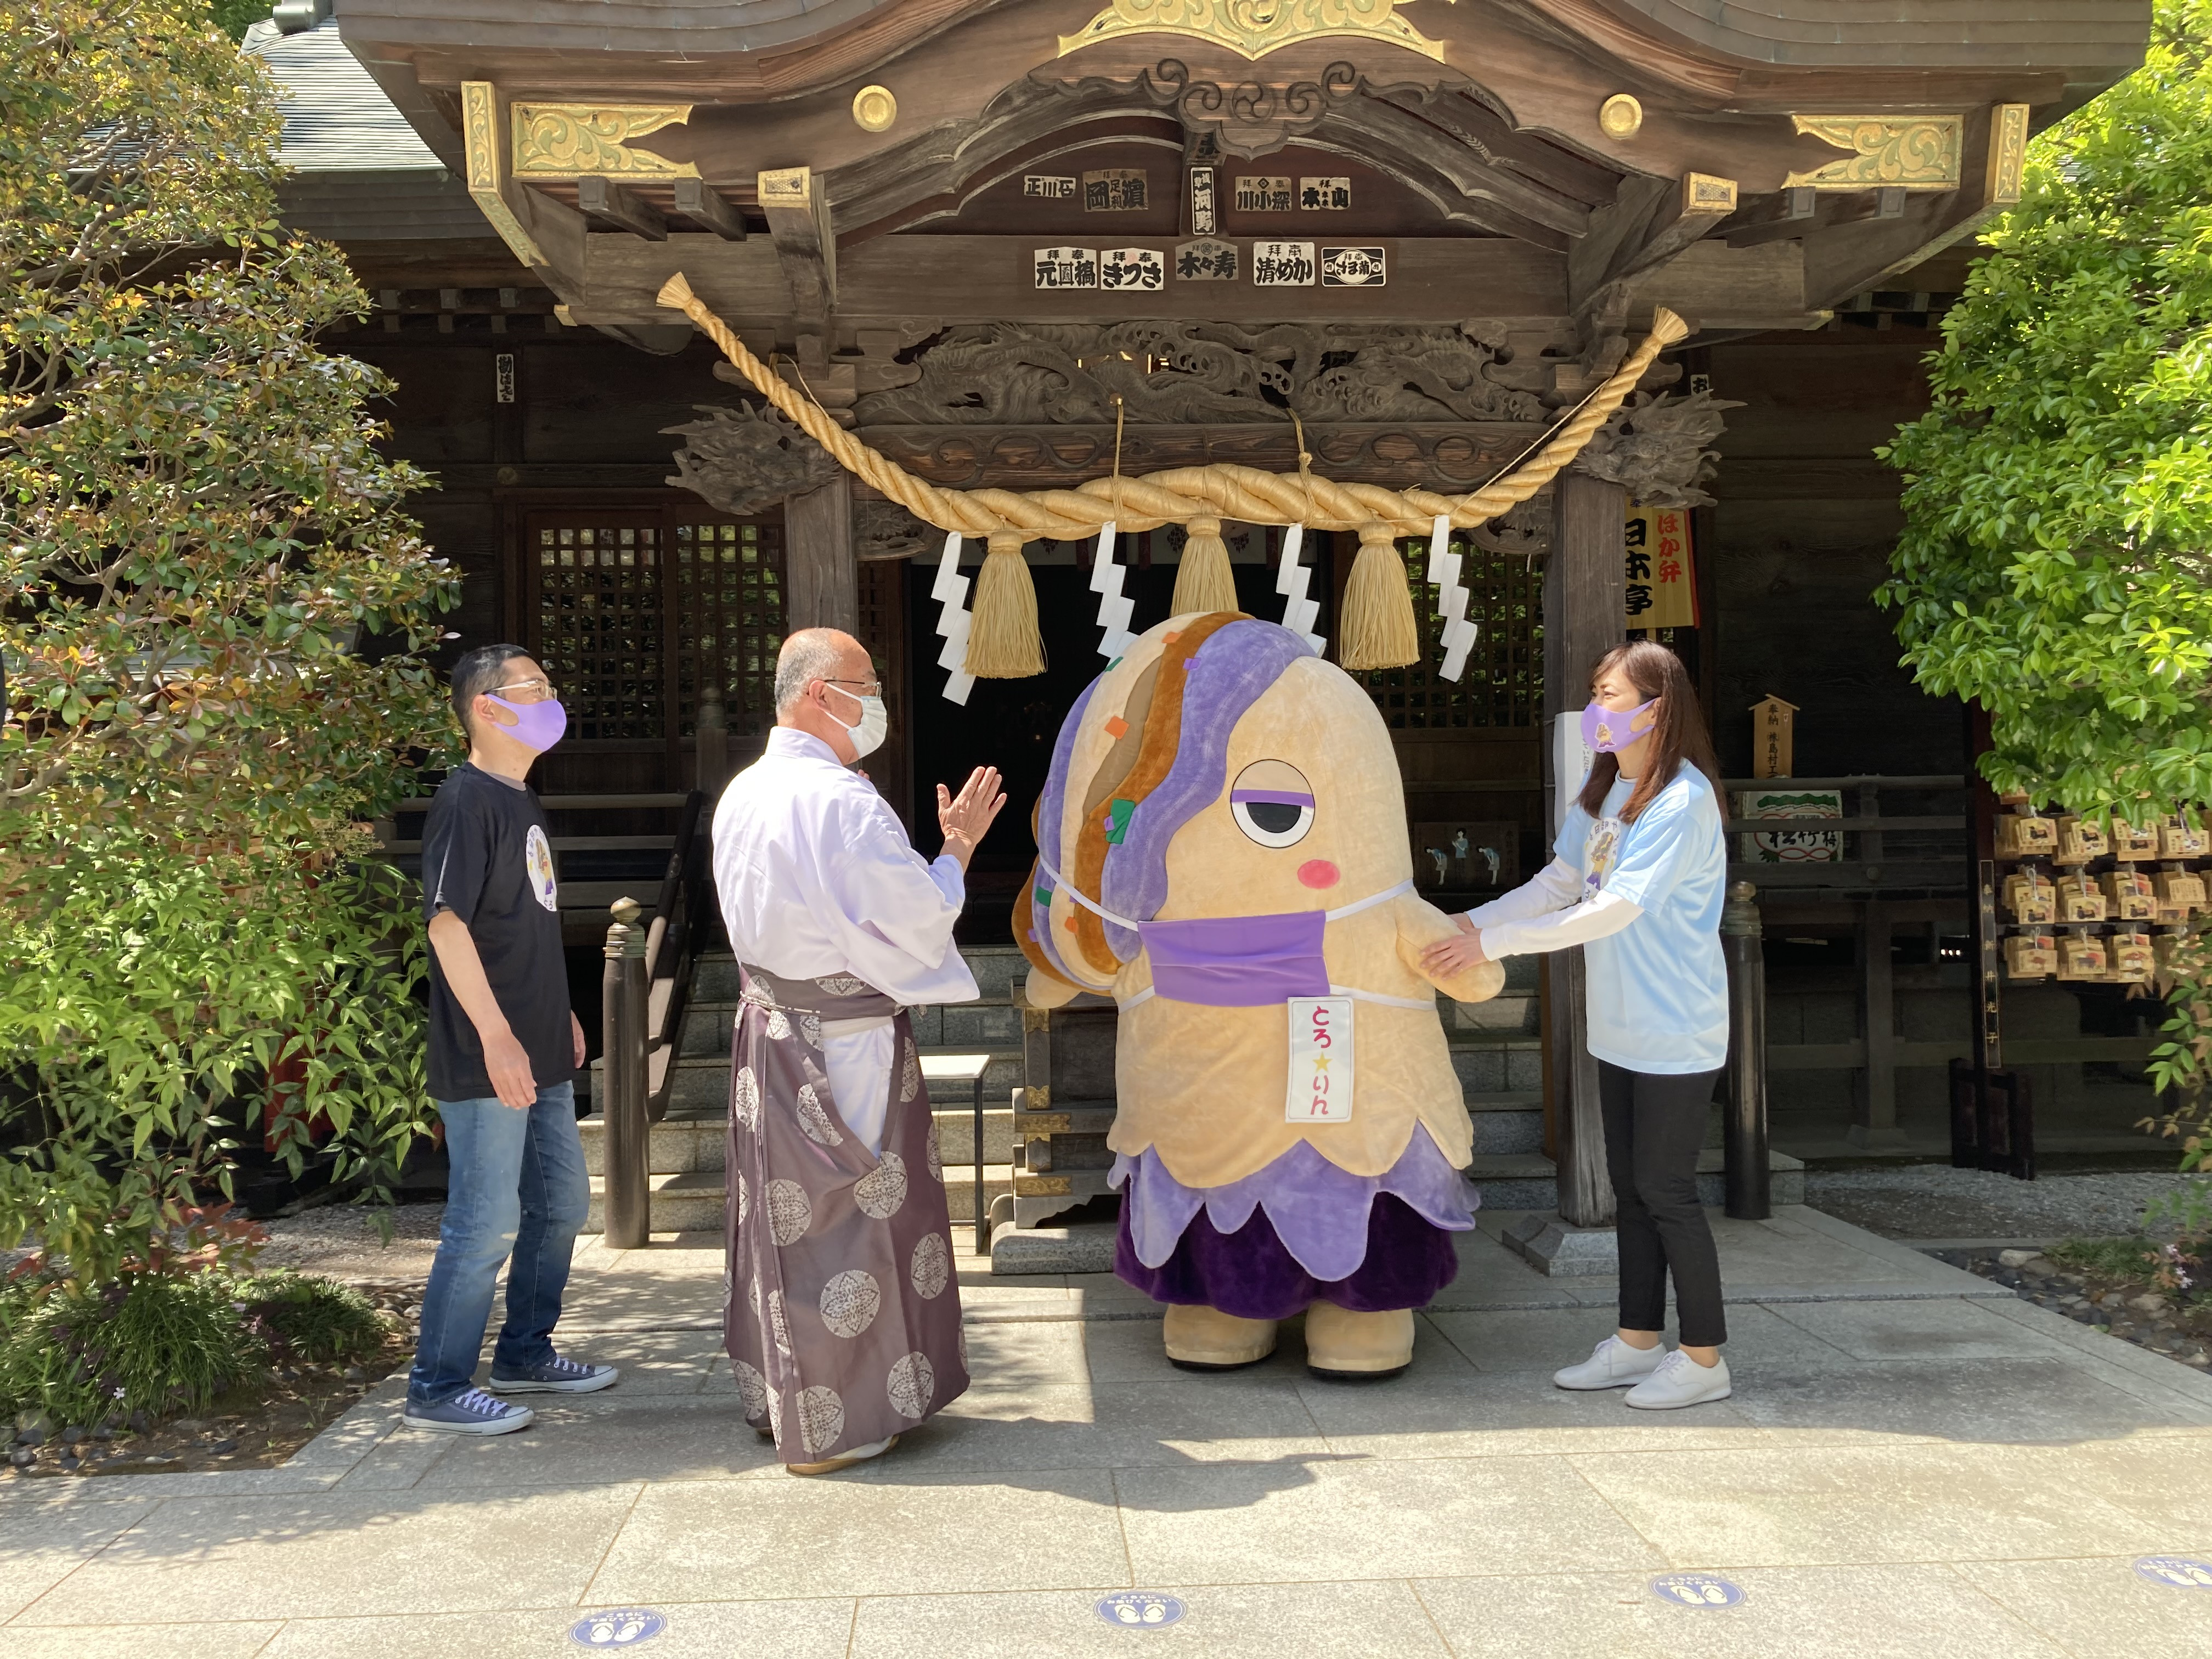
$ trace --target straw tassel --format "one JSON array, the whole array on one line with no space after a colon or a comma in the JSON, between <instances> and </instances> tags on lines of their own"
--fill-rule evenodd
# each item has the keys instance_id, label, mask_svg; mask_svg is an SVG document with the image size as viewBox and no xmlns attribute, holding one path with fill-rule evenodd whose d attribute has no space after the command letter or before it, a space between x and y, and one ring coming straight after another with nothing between
<instances>
[{"instance_id":1,"label":"straw tassel","mask_svg":"<svg viewBox=\"0 0 2212 1659\"><path fill-rule=\"evenodd\" d=\"M1016 678L1042 674L1045 666L1036 592L1022 550L1024 542L1017 532L994 530L987 537L988 555L977 580L965 662L966 672L975 678Z\"/></svg>"},{"instance_id":2,"label":"straw tassel","mask_svg":"<svg viewBox=\"0 0 2212 1659\"><path fill-rule=\"evenodd\" d=\"M1361 547L1345 591L1340 635L1340 665L1348 671L1361 672L1410 665L1420 659L1419 641L1406 568L1395 547L1395 529L1387 522L1371 521L1360 526Z\"/></svg>"},{"instance_id":3,"label":"straw tassel","mask_svg":"<svg viewBox=\"0 0 2212 1659\"><path fill-rule=\"evenodd\" d=\"M1171 614L1181 615L1201 612L1235 611L1238 608L1234 580L1219 518L1194 517L1190 520L1171 600Z\"/></svg>"}]
</instances>

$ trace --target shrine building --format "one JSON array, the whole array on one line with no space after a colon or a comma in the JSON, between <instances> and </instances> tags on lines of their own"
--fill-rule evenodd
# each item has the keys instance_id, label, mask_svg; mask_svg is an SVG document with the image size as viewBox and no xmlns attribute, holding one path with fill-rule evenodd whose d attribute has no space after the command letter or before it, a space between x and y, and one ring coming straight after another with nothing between
<instances>
[{"instance_id":1,"label":"shrine building","mask_svg":"<svg viewBox=\"0 0 2212 1659\"><path fill-rule=\"evenodd\" d=\"M1227 461L1270 472L1462 497L1525 462L1671 312L1689 325L1556 479L1498 518L1451 535L1463 599L1428 581L1426 536L1401 542L1419 659L1360 673L1398 750L1416 882L1439 905L1463 910L1544 863L1563 784L1550 722L1582 707L1594 658L1637 632L1680 653L1708 708L1739 819L1797 814L1794 828L1734 830L1732 874L1757 883L1765 935L1777 1194L1798 1159L1944 1155L1953 1143L1951 1063L1972 1054L1985 986L1978 885L1994 805L1972 780L1970 715L1914 688L1874 592L1900 527L1899 480L1875 451L1927 405L1923 367L1988 221L2019 196L2027 140L2135 68L2149 28L2145 0L287 0L246 41L286 87L287 218L345 248L375 311L327 343L390 374L392 450L436 477L411 508L464 580L455 647L511 638L544 663L571 712L570 734L534 780L554 806L579 987L592 986L611 897L653 898L689 790L758 751L780 639L808 624L854 630L878 661L892 723L872 778L932 851L933 784L996 763L1012 803L975 866L963 945L990 970L981 1007L938 1011L930 1041L1001 1054L990 1092L1002 1111L1024 1062L1011 918L1034 854L1026 826L1063 716L1103 662L1095 538L1029 540L1044 672L965 684L936 598L945 533L860 480L783 417L662 289L676 275L777 376L900 470L946 489L1034 491ZM1567 965L1522 960L1498 1002L1458 1012L1452 1032L1491 1202L1531 1209L1594 1179ZM2033 1143L2045 1156L2136 1146L2157 1005L2129 984L2055 978L2002 986L2003 1062L2033 1082ZM997 1152L1027 1222L1097 1198L1103 1164L1074 1119ZM1134 630L1164 618L1191 532L1171 524L1118 538ZM1312 530L1299 557L1310 629L1334 659L1357 532ZM1222 523L1240 608L1285 617L1284 525ZM714 1042L672 1027L654 1077L665 1102L713 1097ZM700 980L673 994L709 1012L728 998ZM404 858L421 818L402 815L389 836Z\"/></svg>"}]
</instances>

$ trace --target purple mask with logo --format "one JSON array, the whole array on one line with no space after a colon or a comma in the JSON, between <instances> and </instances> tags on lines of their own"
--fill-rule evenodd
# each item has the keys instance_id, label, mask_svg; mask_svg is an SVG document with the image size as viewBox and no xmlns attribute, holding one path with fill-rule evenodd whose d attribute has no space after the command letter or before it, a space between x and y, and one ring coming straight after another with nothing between
<instances>
[{"instance_id":1,"label":"purple mask with logo","mask_svg":"<svg viewBox=\"0 0 2212 1659\"><path fill-rule=\"evenodd\" d=\"M1267 915L1142 921L1135 925L1150 962L1153 985L1159 997L1181 1002L1217 1007L1246 1007L1281 1004L1290 998L1328 996L1329 984L1322 951L1328 912L1315 910Z\"/></svg>"},{"instance_id":2,"label":"purple mask with logo","mask_svg":"<svg viewBox=\"0 0 2212 1659\"><path fill-rule=\"evenodd\" d=\"M486 699L517 717L514 725L500 727L507 734L537 753L544 753L556 744L565 733L567 720L565 708L557 701L550 699L533 703L517 704L485 692Z\"/></svg>"},{"instance_id":3,"label":"purple mask with logo","mask_svg":"<svg viewBox=\"0 0 2212 1659\"><path fill-rule=\"evenodd\" d=\"M1659 699L1655 697L1626 711L1614 711L1593 699L1580 716L1580 733L1584 744L1596 753L1614 753L1648 735L1656 726L1656 716L1651 713Z\"/></svg>"}]
</instances>

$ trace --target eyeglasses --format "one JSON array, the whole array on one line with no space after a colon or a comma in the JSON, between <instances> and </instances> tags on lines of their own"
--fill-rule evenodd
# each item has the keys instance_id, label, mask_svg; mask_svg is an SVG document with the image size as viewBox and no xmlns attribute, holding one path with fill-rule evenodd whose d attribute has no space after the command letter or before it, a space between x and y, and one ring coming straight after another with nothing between
<instances>
[{"instance_id":1,"label":"eyeglasses","mask_svg":"<svg viewBox=\"0 0 2212 1659\"><path fill-rule=\"evenodd\" d=\"M862 688L861 696L881 696L880 682L873 678L864 680L840 679L824 676L824 683L842 686L858 686Z\"/></svg>"},{"instance_id":2,"label":"eyeglasses","mask_svg":"<svg viewBox=\"0 0 2212 1659\"><path fill-rule=\"evenodd\" d=\"M490 689L484 694L496 696L516 691L535 693L534 701L552 701L557 698L556 690L548 678L541 677L501 685Z\"/></svg>"}]
</instances>

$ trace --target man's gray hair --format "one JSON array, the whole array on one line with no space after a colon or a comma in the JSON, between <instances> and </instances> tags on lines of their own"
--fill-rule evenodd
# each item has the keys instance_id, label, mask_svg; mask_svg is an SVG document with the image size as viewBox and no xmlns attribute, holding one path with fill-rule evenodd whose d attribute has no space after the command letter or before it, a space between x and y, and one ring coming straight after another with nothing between
<instances>
[{"instance_id":1,"label":"man's gray hair","mask_svg":"<svg viewBox=\"0 0 2212 1659\"><path fill-rule=\"evenodd\" d=\"M803 696L808 684L815 679L833 679L837 676L848 635L830 628L810 628L791 634L782 644L778 656L775 685L775 711L780 716Z\"/></svg>"}]
</instances>

